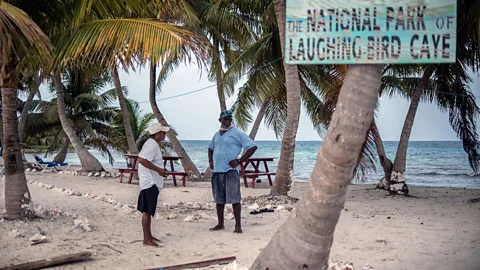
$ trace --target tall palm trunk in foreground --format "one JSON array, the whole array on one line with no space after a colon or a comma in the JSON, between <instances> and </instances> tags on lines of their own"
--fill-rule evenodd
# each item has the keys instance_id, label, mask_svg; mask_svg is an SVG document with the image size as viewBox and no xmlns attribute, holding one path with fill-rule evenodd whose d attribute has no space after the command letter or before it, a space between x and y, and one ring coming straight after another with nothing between
<instances>
[{"instance_id":1,"label":"tall palm trunk in foreground","mask_svg":"<svg viewBox=\"0 0 480 270\"><path fill-rule=\"evenodd\" d=\"M125 99L121 85L118 72L117 67L112 68L112 75L118 98L121 110L123 123L124 123L125 134L127 141L129 152L131 154L137 154L138 152L137 146L134 137L131 124Z\"/></svg>"},{"instance_id":2,"label":"tall palm trunk in foreground","mask_svg":"<svg viewBox=\"0 0 480 270\"><path fill-rule=\"evenodd\" d=\"M408 144L415 117L422 93L422 90L416 90L412 96L410 106L406 116L395 158L390 179L389 188L389 192L408 195L408 187L405 182L405 177L406 161ZM426 89L435 68L435 65L429 65L424 72L422 77L417 85L417 89Z\"/></svg>"},{"instance_id":3,"label":"tall palm trunk in foreground","mask_svg":"<svg viewBox=\"0 0 480 270\"><path fill-rule=\"evenodd\" d=\"M334 231L340 215L359 154L366 137L367 131L372 121L374 110L378 97L379 87L382 76L382 65L352 65L348 70L329 128L318 154L314 169L307 189L284 224L280 227L266 247L261 252L250 269L289 269L326 269L330 250L333 240Z\"/></svg>"},{"instance_id":4,"label":"tall palm trunk in foreground","mask_svg":"<svg viewBox=\"0 0 480 270\"><path fill-rule=\"evenodd\" d=\"M20 146L18 130L17 103L17 91L14 85L4 84L1 90L2 98L2 109L3 131L4 138L3 145L3 154L5 173L5 199L6 217L10 219L15 219L27 216L29 208L24 206L30 204L31 199L26 180Z\"/></svg>"},{"instance_id":5,"label":"tall palm trunk in foreground","mask_svg":"<svg viewBox=\"0 0 480 270\"><path fill-rule=\"evenodd\" d=\"M66 115L65 109L64 92L64 88L61 81L60 73L56 72L54 76L54 82L57 95L58 109L58 113L61 124L64 131L68 138L72 144L79 158L83 171L90 172L95 172L104 171L104 169L100 162L92 155L82 143L72 127Z\"/></svg>"},{"instance_id":6,"label":"tall palm trunk in foreground","mask_svg":"<svg viewBox=\"0 0 480 270\"><path fill-rule=\"evenodd\" d=\"M191 173L191 177L196 178L200 178L200 173L198 169L190 158L171 128L167 133L168 138L178 156L182 157L184 158L180 160L185 171ZM150 102L152 109L153 113L160 124L167 126L169 126L168 123L160 111L156 102L156 64L152 61L150 69L150 85L149 94Z\"/></svg>"},{"instance_id":7,"label":"tall palm trunk in foreground","mask_svg":"<svg viewBox=\"0 0 480 270\"><path fill-rule=\"evenodd\" d=\"M286 195L290 189L293 176L294 162L295 143L299 122L301 107L301 101L300 82L297 65L284 65L287 91L287 115L284 133L283 134L280 156L274 182L270 193L273 195ZM275 13L280 35L282 54L285 58L285 37L286 5L285 0L275 0Z\"/></svg>"}]
</instances>

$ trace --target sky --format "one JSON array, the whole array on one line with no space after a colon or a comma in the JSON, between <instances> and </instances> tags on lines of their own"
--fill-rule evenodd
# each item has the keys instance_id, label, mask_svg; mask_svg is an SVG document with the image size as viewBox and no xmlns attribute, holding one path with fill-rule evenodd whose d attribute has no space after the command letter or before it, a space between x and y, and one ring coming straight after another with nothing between
<instances>
[{"instance_id":1,"label":"sky","mask_svg":"<svg viewBox=\"0 0 480 270\"><path fill-rule=\"evenodd\" d=\"M179 140L210 140L219 127L218 117L220 112L220 108L216 92L215 83L207 80L205 73L201 76L196 66L181 66L166 81L160 94L157 94L157 99L165 99L157 102L158 106L171 126L177 130ZM411 135L411 141L458 141L456 134L449 125L448 114L439 110L436 105L422 102L419 106ZM400 98L394 98L382 97L377 115L377 125L384 141L398 141L409 104L407 100ZM120 79L123 86L127 86L129 92L127 97L139 102L144 113L152 111L149 102L149 70L142 69L136 72L120 72ZM322 140L314 129L303 107L297 137L298 141ZM255 140L277 140L273 131L262 124ZM472 75L474 81L470 86L480 104L480 78L476 75ZM52 95L47 92L47 86L41 85L42 98L46 99ZM166 98L194 91L209 86L213 87L193 93L169 99ZM227 107L231 106L235 97L227 98Z\"/></svg>"}]
</instances>

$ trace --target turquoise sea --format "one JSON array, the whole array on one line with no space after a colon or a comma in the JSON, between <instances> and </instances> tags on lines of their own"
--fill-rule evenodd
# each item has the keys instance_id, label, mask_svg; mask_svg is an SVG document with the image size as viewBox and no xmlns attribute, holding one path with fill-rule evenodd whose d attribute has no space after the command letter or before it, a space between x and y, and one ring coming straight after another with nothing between
<instances>
[{"instance_id":1,"label":"turquoise sea","mask_svg":"<svg viewBox=\"0 0 480 270\"><path fill-rule=\"evenodd\" d=\"M447 187L470 188L480 189L480 174L475 174L469 165L467 155L463 150L461 142L453 141L411 141L409 145L407 160L407 182L411 185L416 185L440 187ZM294 173L294 177L296 181L307 182L314 166L318 150L321 145L322 141L297 141L296 145ZM193 161L198 167L200 171L204 171L208 165L207 158L207 148L210 141L200 141L186 140L181 142ZM253 156L262 157L276 157L275 161L269 164L270 170L275 170L277 165L281 143L280 141L256 141L259 148ZM126 166L126 159L120 154L115 155L115 161L112 167L108 162L107 157L103 157L97 150L90 151L103 163L105 167L111 167L118 168ZM376 172L372 172L363 183L377 183L382 175L382 169L377 161L377 168ZM389 158L393 160L398 142L388 141L384 142L386 152ZM66 162L75 165L81 165L75 153L68 153ZM34 162L33 154L26 154L27 160ZM45 161L49 161L54 158L51 156L44 158L40 155Z\"/></svg>"}]
</instances>

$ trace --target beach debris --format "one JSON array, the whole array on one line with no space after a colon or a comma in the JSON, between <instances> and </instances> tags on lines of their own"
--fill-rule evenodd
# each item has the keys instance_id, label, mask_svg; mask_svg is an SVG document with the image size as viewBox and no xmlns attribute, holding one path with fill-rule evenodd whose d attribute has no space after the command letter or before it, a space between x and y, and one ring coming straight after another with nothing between
<instances>
[{"instance_id":1,"label":"beach debris","mask_svg":"<svg viewBox=\"0 0 480 270\"><path fill-rule=\"evenodd\" d=\"M363 270L374 270L374 268L367 263L366 264L362 269Z\"/></svg>"},{"instance_id":2,"label":"beach debris","mask_svg":"<svg viewBox=\"0 0 480 270\"><path fill-rule=\"evenodd\" d=\"M161 219L161 215L158 213L156 213L154 217L153 216L154 220L158 220Z\"/></svg>"},{"instance_id":3,"label":"beach debris","mask_svg":"<svg viewBox=\"0 0 480 270\"><path fill-rule=\"evenodd\" d=\"M248 207L248 209L253 210L258 210L260 208L258 204L256 203L252 204L252 205Z\"/></svg>"},{"instance_id":4,"label":"beach debris","mask_svg":"<svg viewBox=\"0 0 480 270\"><path fill-rule=\"evenodd\" d=\"M172 213L168 215L167 219L170 219L168 220L172 219L176 219L177 215L174 213Z\"/></svg>"},{"instance_id":5,"label":"beach debris","mask_svg":"<svg viewBox=\"0 0 480 270\"><path fill-rule=\"evenodd\" d=\"M10 231L9 236L11 236L15 238L18 238L23 237L25 236L16 229L12 229L14 230Z\"/></svg>"},{"instance_id":6,"label":"beach debris","mask_svg":"<svg viewBox=\"0 0 480 270\"><path fill-rule=\"evenodd\" d=\"M96 172L93 176L96 177L98 177L102 174L100 172Z\"/></svg>"},{"instance_id":7,"label":"beach debris","mask_svg":"<svg viewBox=\"0 0 480 270\"><path fill-rule=\"evenodd\" d=\"M192 215L188 215L187 217L183 219L184 221L189 222L193 220L194 220L194 216Z\"/></svg>"},{"instance_id":8,"label":"beach debris","mask_svg":"<svg viewBox=\"0 0 480 270\"><path fill-rule=\"evenodd\" d=\"M285 207L282 205L278 205L276 208L278 211L285 210Z\"/></svg>"},{"instance_id":9,"label":"beach debris","mask_svg":"<svg viewBox=\"0 0 480 270\"><path fill-rule=\"evenodd\" d=\"M121 202L117 202L114 207L117 208L121 208L122 207L122 203Z\"/></svg>"},{"instance_id":10,"label":"beach debris","mask_svg":"<svg viewBox=\"0 0 480 270\"><path fill-rule=\"evenodd\" d=\"M42 233L38 233L33 236L29 238L30 245L33 245L41 243L47 242L47 237L41 234Z\"/></svg>"},{"instance_id":11,"label":"beach debris","mask_svg":"<svg viewBox=\"0 0 480 270\"><path fill-rule=\"evenodd\" d=\"M353 262L343 263L345 262L334 262L330 260L329 261L328 268L326 269L331 270L355 270L354 265L353 267Z\"/></svg>"},{"instance_id":12,"label":"beach debris","mask_svg":"<svg viewBox=\"0 0 480 270\"><path fill-rule=\"evenodd\" d=\"M170 204L166 202L165 203L164 201L163 206L166 210L169 210L170 208Z\"/></svg>"},{"instance_id":13,"label":"beach debris","mask_svg":"<svg viewBox=\"0 0 480 270\"><path fill-rule=\"evenodd\" d=\"M88 218L84 217L80 217L74 220L74 226L73 230L83 232L90 232L91 230L90 226L88 222Z\"/></svg>"},{"instance_id":14,"label":"beach debris","mask_svg":"<svg viewBox=\"0 0 480 270\"><path fill-rule=\"evenodd\" d=\"M233 262L220 268L222 266L217 266L219 267L215 269L228 270L248 270L248 268L244 266L240 265L235 261L233 261Z\"/></svg>"},{"instance_id":15,"label":"beach debris","mask_svg":"<svg viewBox=\"0 0 480 270\"><path fill-rule=\"evenodd\" d=\"M233 213L228 213L230 214L226 214L228 215L224 217L227 219L234 219L234 214Z\"/></svg>"},{"instance_id":16,"label":"beach debris","mask_svg":"<svg viewBox=\"0 0 480 270\"><path fill-rule=\"evenodd\" d=\"M202 211L201 213L200 211L200 218L203 219L212 219L212 217L211 216L207 214Z\"/></svg>"}]
</instances>

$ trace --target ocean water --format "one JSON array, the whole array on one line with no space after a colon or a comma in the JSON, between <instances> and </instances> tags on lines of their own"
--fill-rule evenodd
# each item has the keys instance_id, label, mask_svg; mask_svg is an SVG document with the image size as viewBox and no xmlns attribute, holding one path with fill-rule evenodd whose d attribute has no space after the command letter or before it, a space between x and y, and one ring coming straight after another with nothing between
<instances>
[{"instance_id":1,"label":"ocean water","mask_svg":"<svg viewBox=\"0 0 480 270\"><path fill-rule=\"evenodd\" d=\"M480 189L480 174L475 174L470 167L467 154L463 150L461 142L451 141L444 142L440 141L414 141L409 143L407 158L407 169L406 176L408 185L416 185L438 187L451 187ZM297 141L295 154L294 175L295 181L308 182L316 160L317 154L322 142L318 141ZM201 172L208 166L207 153L208 141L198 141L186 140L181 143ZM258 148L253 157L275 157L275 161L268 164L271 171L276 170L281 146L281 141L256 141ZM106 168L118 168L126 166L126 159L120 154L116 154L113 166L108 163L108 158L103 156L96 150L91 151ZM364 182L368 184L377 183L382 177L382 169L377 159L376 171L367 176ZM398 142L384 141L386 154L393 161ZM80 165L79 159L75 153L68 153L66 161L73 165ZM27 160L34 161L33 154L26 154ZM39 154L45 161L50 161L54 156L45 158ZM180 164L176 166L181 168Z\"/></svg>"}]
</instances>

